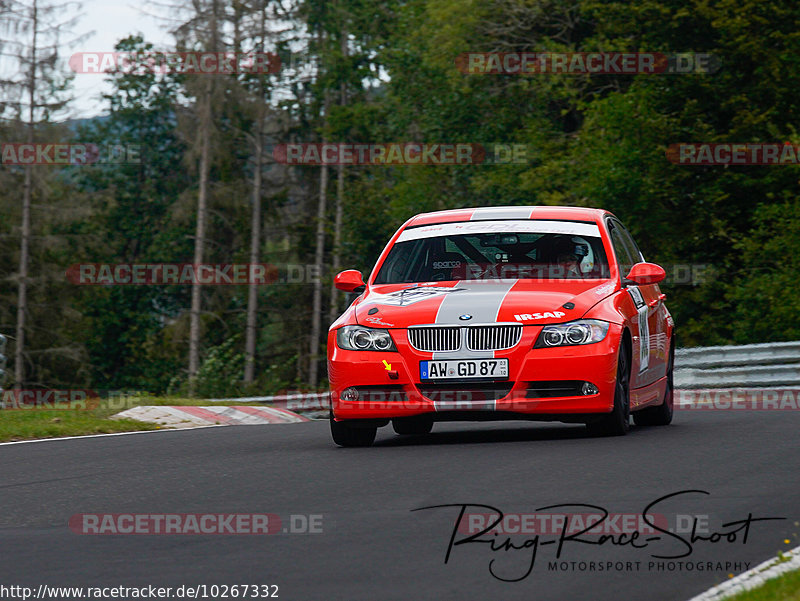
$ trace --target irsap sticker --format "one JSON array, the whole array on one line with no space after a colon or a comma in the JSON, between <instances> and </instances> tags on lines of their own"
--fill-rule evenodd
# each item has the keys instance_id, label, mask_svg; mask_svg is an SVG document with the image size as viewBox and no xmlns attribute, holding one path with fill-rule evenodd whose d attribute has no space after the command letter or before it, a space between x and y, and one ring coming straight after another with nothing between
<instances>
[{"instance_id":1,"label":"irsap sticker","mask_svg":"<svg viewBox=\"0 0 800 601\"><path fill-rule=\"evenodd\" d=\"M563 312L556 311L552 312L537 313L527 314L515 314L514 316L517 321L525 321L545 319L557 319L562 317L566 314Z\"/></svg>"}]
</instances>

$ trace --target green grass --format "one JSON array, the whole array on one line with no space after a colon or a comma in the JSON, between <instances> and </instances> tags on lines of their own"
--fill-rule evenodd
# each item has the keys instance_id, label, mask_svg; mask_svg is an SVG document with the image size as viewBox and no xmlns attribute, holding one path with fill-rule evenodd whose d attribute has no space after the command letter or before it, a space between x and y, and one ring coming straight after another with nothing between
<instances>
[{"instance_id":1,"label":"green grass","mask_svg":"<svg viewBox=\"0 0 800 601\"><path fill-rule=\"evenodd\" d=\"M29 409L7 410L0 410L0 442L94 434L136 431L157 429L157 425L128 419L114 420L99 416L92 410L55 410Z\"/></svg>"},{"instance_id":2,"label":"green grass","mask_svg":"<svg viewBox=\"0 0 800 601\"><path fill-rule=\"evenodd\" d=\"M0 409L0 442L94 434L152 430L161 429L158 425L130 419L110 419L110 417L128 408L146 405L214 405L207 400L172 397L159 397L140 396L103 400L98 403L89 401L85 408L45 409ZM259 405L259 403L234 403L238 405Z\"/></svg>"},{"instance_id":3,"label":"green grass","mask_svg":"<svg viewBox=\"0 0 800 601\"><path fill-rule=\"evenodd\" d=\"M796 570L767 581L762 586L752 590L741 593L733 597L730 597L728 601L800 601L800 570Z\"/></svg>"}]
</instances>

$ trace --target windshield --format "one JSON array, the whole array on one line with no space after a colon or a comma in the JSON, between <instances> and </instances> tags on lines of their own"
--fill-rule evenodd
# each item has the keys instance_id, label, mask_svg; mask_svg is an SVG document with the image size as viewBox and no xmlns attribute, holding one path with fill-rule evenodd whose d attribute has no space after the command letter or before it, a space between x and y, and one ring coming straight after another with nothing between
<instances>
[{"instance_id":1,"label":"windshield","mask_svg":"<svg viewBox=\"0 0 800 601\"><path fill-rule=\"evenodd\" d=\"M521 279L604 279L609 277L608 265L597 225L592 224L561 222L542 222L526 221L520 222L502 221L447 224L407 230L402 233L384 261L374 283L379 284L464 280Z\"/></svg>"}]
</instances>

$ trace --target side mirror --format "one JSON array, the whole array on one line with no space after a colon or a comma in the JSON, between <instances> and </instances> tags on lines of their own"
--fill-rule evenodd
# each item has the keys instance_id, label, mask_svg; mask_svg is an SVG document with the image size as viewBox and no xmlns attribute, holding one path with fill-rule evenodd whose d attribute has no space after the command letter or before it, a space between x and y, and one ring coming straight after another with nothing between
<instances>
[{"instance_id":1,"label":"side mirror","mask_svg":"<svg viewBox=\"0 0 800 601\"><path fill-rule=\"evenodd\" d=\"M655 284L664 280L666 276L665 270L660 266L654 263L642 262L634 265L631 269L626 278L636 284L643 285Z\"/></svg>"},{"instance_id":2,"label":"side mirror","mask_svg":"<svg viewBox=\"0 0 800 601\"><path fill-rule=\"evenodd\" d=\"M361 272L356 270L345 270L336 275L334 282L335 287L340 290L347 292L352 292L359 293L365 290L366 286L363 280Z\"/></svg>"}]
</instances>

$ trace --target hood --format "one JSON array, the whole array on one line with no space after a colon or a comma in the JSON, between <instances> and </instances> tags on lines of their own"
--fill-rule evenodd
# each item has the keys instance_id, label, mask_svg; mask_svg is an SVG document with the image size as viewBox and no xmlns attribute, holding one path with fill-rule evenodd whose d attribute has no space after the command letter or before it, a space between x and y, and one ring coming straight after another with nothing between
<instances>
[{"instance_id":1,"label":"hood","mask_svg":"<svg viewBox=\"0 0 800 601\"><path fill-rule=\"evenodd\" d=\"M511 322L533 325L565 322L580 318L592 307L615 290L614 284L608 280L583 280L543 281L516 280L512 281L485 281L429 282L417 284L393 284L377 285L370 288L366 297L354 307L357 323L373 327L404 328L412 325L431 324L452 324L465 325L482 323ZM574 303L572 310L563 306L567 303ZM459 319L470 314L470 319Z\"/></svg>"}]
</instances>

